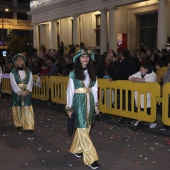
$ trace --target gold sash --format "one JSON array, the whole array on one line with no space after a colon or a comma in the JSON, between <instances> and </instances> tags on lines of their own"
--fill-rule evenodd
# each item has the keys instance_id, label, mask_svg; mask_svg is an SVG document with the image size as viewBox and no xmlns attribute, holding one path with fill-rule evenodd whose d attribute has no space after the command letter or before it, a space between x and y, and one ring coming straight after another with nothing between
<instances>
[{"instance_id":1,"label":"gold sash","mask_svg":"<svg viewBox=\"0 0 170 170\"><path fill-rule=\"evenodd\" d=\"M77 88L79 89L75 89L75 93L90 93L91 92L91 88Z\"/></svg>"},{"instance_id":2,"label":"gold sash","mask_svg":"<svg viewBox=\"0 0 170 170\"><path fill-rule=\"evenodd\" d=\"M17 84L19 88L24 89L27 87L27 84Z\"/></svg>"}]
</instances>

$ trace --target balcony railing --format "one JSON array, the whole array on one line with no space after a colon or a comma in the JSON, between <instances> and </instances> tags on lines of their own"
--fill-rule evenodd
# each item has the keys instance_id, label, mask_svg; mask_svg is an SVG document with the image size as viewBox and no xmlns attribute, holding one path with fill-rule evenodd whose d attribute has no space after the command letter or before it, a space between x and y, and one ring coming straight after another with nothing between
<instances>
[{"instance_id":1,"label":"balcony railing","mask_svg":"<svg viewBox=\"0 0 170 170\"><path fill-rule=\"evenodd\" d=\"M20 20L12 19L8 19L4 18L3 21L3 25L9 25L22 26L30 26L31 24L31 22L26 20ZM2 25L2 21L0 18L0 27Z\"/></svg>"},{"instance_id":2,"label":"balcony railing","mask_svg":"<svg viewBox=\"0 0 170 170\"><path fill-rule=\"evenodd\" d=\"M50 5L54 3L58 3L62 1L65 1L63 0L31 0L30 3L30 8L33 9L40 7L49 5L50 3Z\"/></svg>"}]
</instances>

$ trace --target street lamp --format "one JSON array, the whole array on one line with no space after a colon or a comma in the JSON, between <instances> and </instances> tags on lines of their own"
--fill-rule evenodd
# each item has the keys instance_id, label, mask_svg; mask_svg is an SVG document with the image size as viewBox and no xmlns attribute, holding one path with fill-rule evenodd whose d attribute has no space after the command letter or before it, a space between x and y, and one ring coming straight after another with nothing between
<instances>
[{"instance_id":1,"label":"street lamp","mask_svg":"<svg viewBox=\"0 0 170 170\"><path fill-rule=\"evenodd\" d=\"M2 24L1 35L2 43L3 47L5 47L4 40L4 27L3 14L4 11L7 12L10 10L7 8L4 9L3 7L1 10L2 14L1 18L2 16Z\"/></svg>"}]
</instances>

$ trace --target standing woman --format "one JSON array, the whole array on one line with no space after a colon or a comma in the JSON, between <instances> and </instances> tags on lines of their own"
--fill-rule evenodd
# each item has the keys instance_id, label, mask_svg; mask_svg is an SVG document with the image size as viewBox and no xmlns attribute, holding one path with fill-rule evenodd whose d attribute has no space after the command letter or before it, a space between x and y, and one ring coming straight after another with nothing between
<instances>
[{"instance_id":1,"label":"standing woman","mask_svg":"<svg viewBox=\"0 0 170 170\"><path fill-rule=\"evenodd\" d=\"M70 150L70 152L74 154L77 157L81 157L83 154L83 159L85 164L91 167L91 169L97 169L99 168L99 164L97 163L98 159L98 156L90 138L89 134L91 126L94 122L94 109L96 114L99 114L98 103L98 84L93 65L94 55L93 53L85 48L79 50L77 54L73 57L73 62L75 63L74 68L74 70L70 72L69 76L69 80L67 90L67 103L66 108L68 116L71 117L72 113L74 113L75 125L76 129Z\"/></svg>"},{"instance_id":2,"label":"standing woman","mask_svg":"<svg viewBox=\"0 0 170 170\"><path fill-rule=\"evenodd\" d=\"M10 73L10 79L12 90L12 109L14 121L15 126L18 128L23 128L23 130L28 130L26 131L33 132L34 130L34 115L31 100L31 95L33 84L33 79L32 72L25 66L26 58L23 53L17 53L13 58L13 62L14 66Z\"/></svg>"}]
</instances>

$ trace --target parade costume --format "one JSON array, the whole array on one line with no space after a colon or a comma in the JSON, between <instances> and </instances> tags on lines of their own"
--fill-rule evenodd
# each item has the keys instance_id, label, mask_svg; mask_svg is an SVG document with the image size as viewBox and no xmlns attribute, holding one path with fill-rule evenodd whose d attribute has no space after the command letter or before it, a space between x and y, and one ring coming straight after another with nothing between
<instances>
[{"instance_id":1,"label":"parade costume","mask_svg":"<svg viewBox=\"0 0 170 170\"><path fill-rule=\"evenodd\" d=\"M24 69L19 67L18 72L15 67L11 70L10 75L10 81L12 89L12 108L14 123L16 127L23 127L23 130L34 130L34 116L31 99L31 95L33 84L33 78L32 73L27 67L24 71ZM14 56L13 61L14 62L19 57L23 57L24 62L26 61L25 56L22 54L18 54ZM27 93L28 94L24 97L22 97L22 93L26 91Z\"/></svg>"},{"instance_id":2,"label":"parade costume","mask_svg":"<svg viewBox=\"0 0 170 170\"><path fill-rule=\"evenodd\" d=\"M75 71L71 71L69 76L69 80L67 90L67 101L66 110L74 112L75 126L77 128L75 133L74 136L70 150L70 152L76 155L83 153L83 159L85 164L90 166L92 163L98 160L98 156L96 151L90 138L89 134L91 126L94 122L94 107L97 107L98 103L98 87L97 80L95 81L91 81L89 75L88 70L86 69L84 70L85 80L79 80L75 78ZM76 58L80 57L83 53L85 51L81 50L80 50L78 54L73 58L73 62L75 62ZM91 59L94 59L92 54Z\"/></svg>"}]
</instances>

